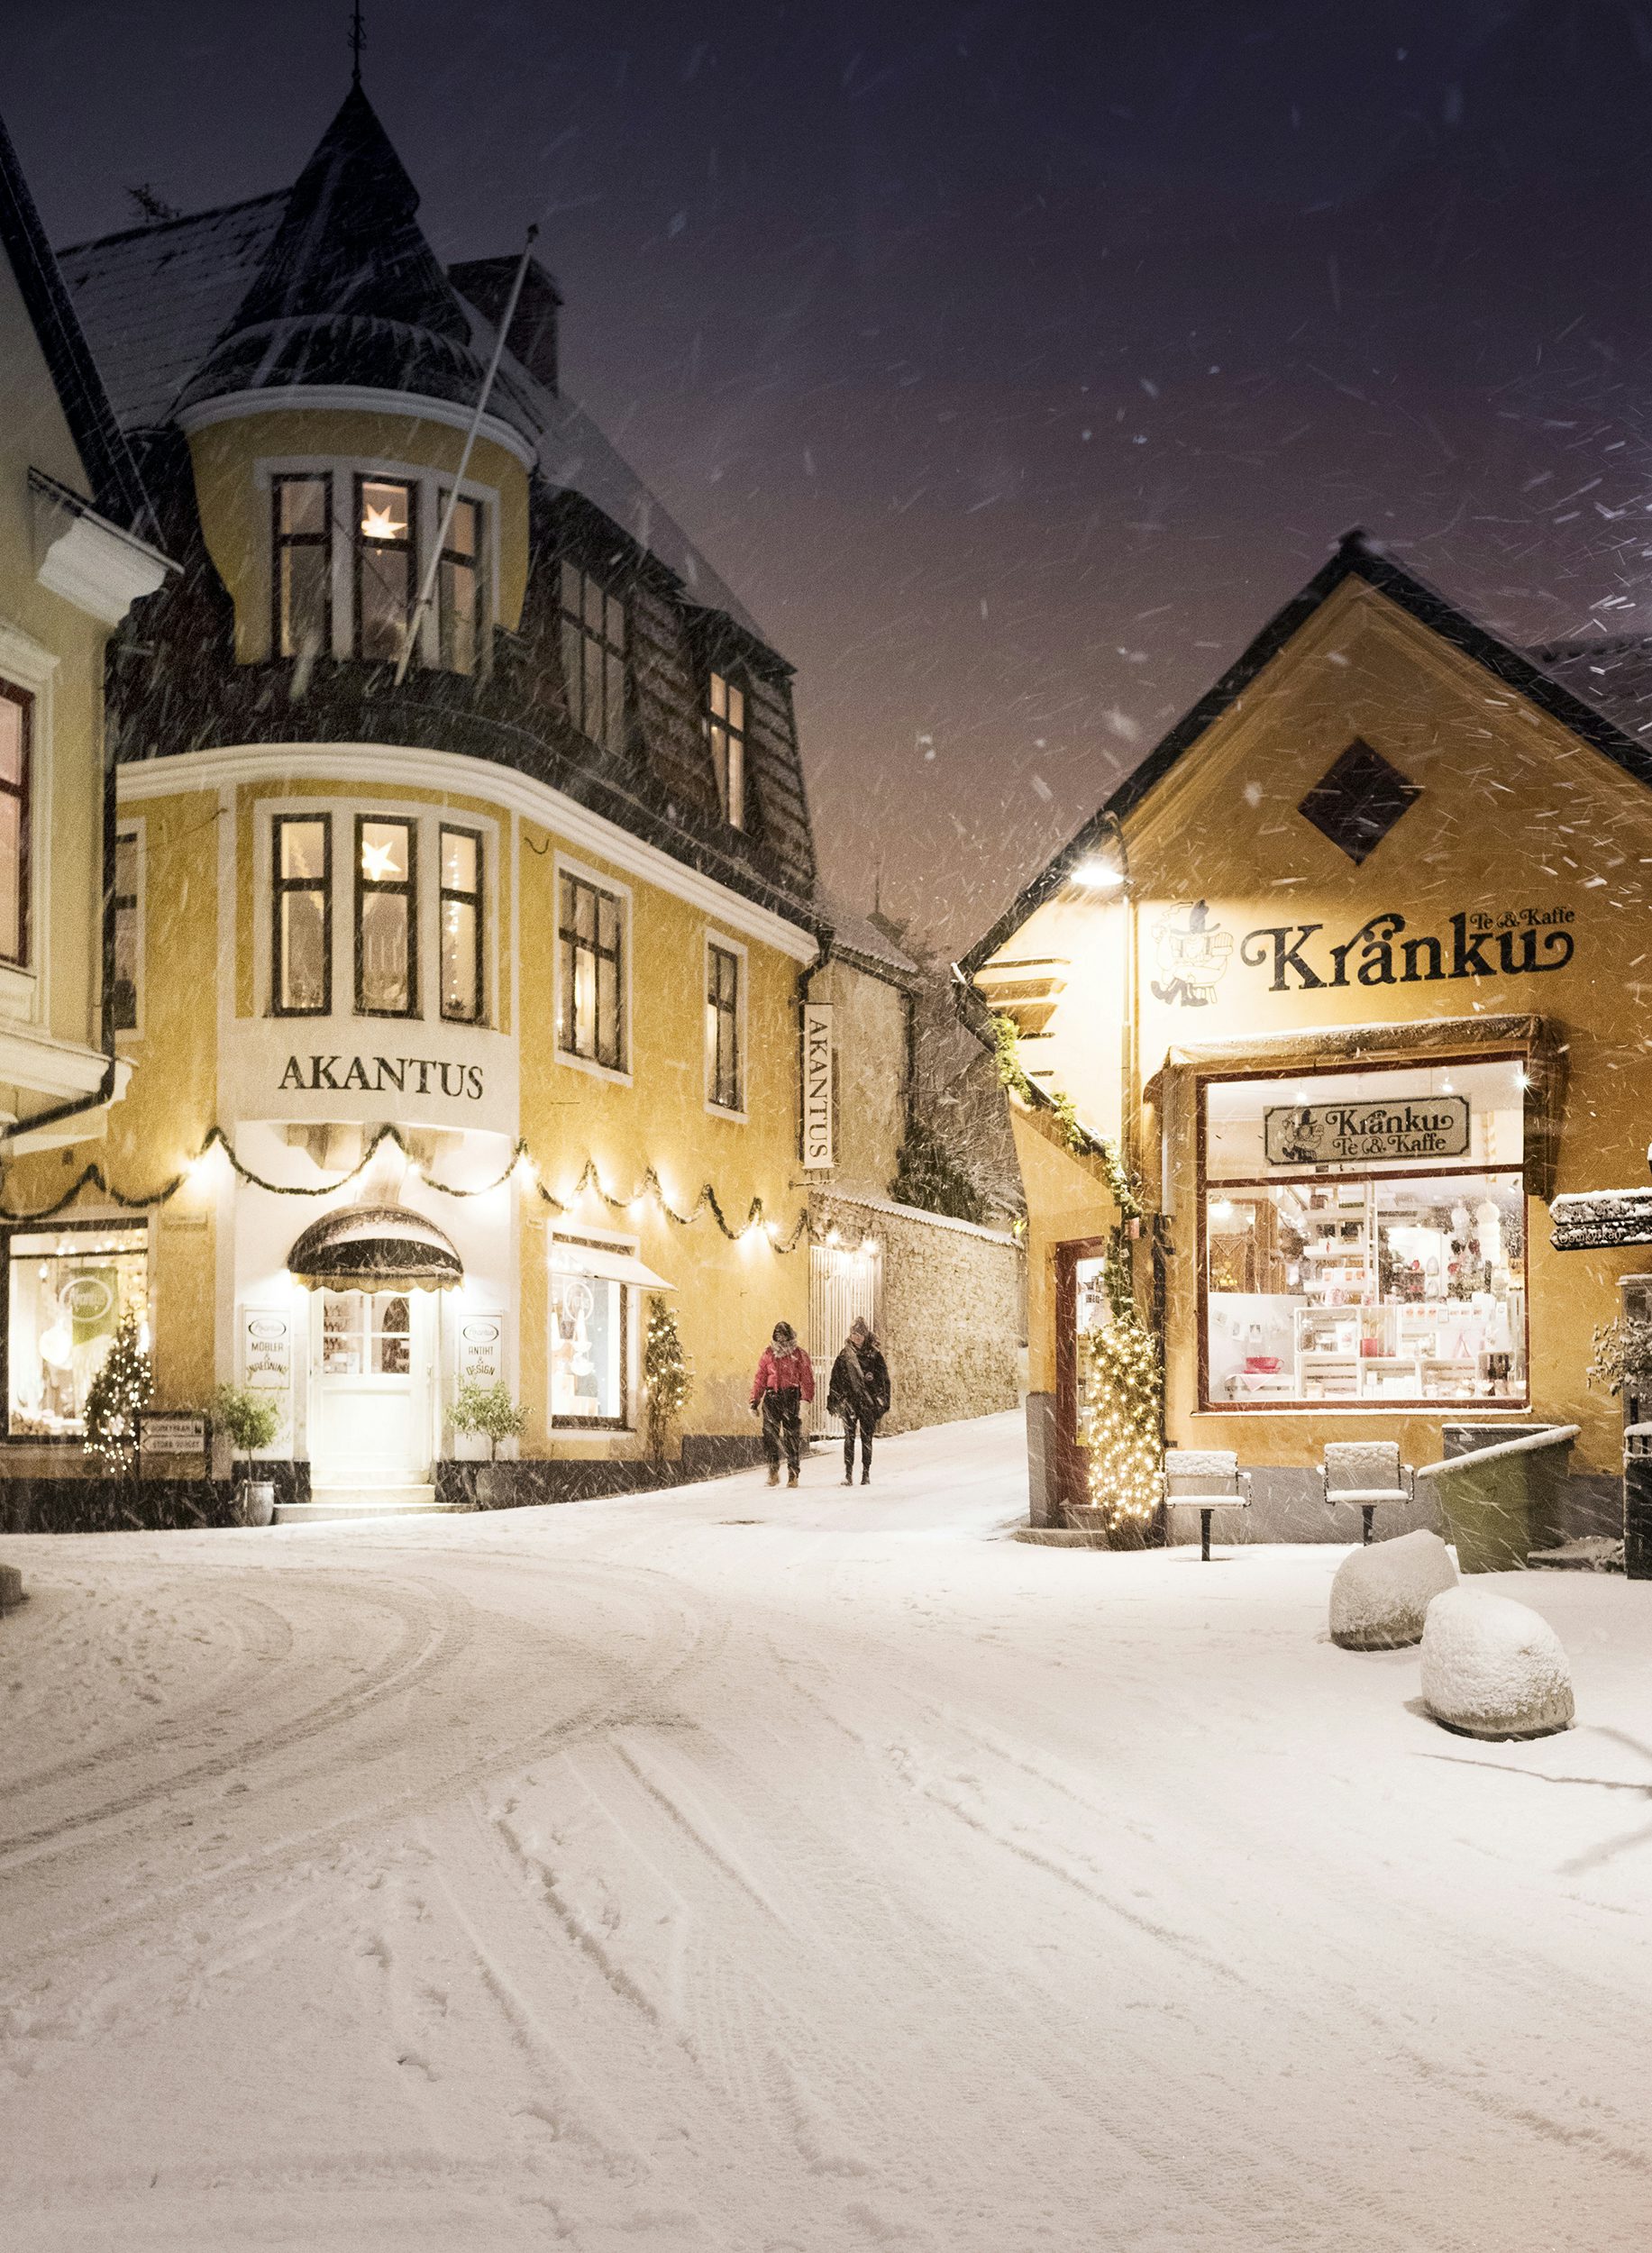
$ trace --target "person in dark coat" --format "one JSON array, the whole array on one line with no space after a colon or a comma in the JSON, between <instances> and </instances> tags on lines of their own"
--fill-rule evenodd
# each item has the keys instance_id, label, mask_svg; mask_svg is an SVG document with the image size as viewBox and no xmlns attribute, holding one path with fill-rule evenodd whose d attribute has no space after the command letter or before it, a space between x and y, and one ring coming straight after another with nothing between
<instances>
[{"instance_id":1,"label":"person in dark coat","mask_svg":"<svg viewBox=\"0 0 1652 2253\"><path fill-rule=\"evenodd\" d=\"M761 1411L762 1444L768 1464L768 1484L778 1485L780 1462L783 1446L789 1468L788 1486L799 1485L802 1445L799 1409L815 1399L811 1359L799 1345L792 1327L782 1321L775 1325L771 1344L761 1355L750 1402L754 1412Z\"/></svg>"},{"instance_id":2,"label":"person in dark coat","mask_svg":"<svg viewBox=\"0 0 1652 2253\"><path fill-rule=\"evenodd\" d=\"M853 1484L855 1446L858 1433L861 1451L863 1485L869 1483L872 1440L878 1425L889 1409L891 1397L889 1369L877 1340L863 1319L857 1317L834 1364L828 1392L828 1412L842 1417L844 1437L844 1486Z\"/></svg>"}]
</instances>

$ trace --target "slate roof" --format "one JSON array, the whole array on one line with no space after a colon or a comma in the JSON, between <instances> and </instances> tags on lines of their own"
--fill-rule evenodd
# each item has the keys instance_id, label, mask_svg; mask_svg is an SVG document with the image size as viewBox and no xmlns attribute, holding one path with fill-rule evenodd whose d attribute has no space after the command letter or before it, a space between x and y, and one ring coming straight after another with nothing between
<instances>
[{"instance_id":1,"label":"slate roof","mask_svg":"<svg viewBox=\"0 0 1652 2253\"><path fill-rule=\"evenodd\" d=\"M921 981L921 967L873 920L859 914L834 898L817 892L817 899L832 928L835 953L851 958L892 984L913 988Z\"/></svg>"},{"instance_id":2,"label":"slate roof","mask_svg":"<svg viewBox=\"0 0 1652 2253\"><path fill-rule=\"evenodd\" d=\"M0 248L9 260L48 366L97 508L114 525L146 537L154 534L153 515L140 475L48 242L8 134L0 122Z\"/></svg>"},{"instance_id":3,"label":"slate roof","mask_svg":"<svg viewBox=\"0 0 1652 2253\"><path fill-rule=\"evenodd\" d=\"M1556 661L1538 661L1490 633L1425 580L1401 566L1356 527L1343 537L1330 561L1264 626L1222 676L1158 742L1092 818L1084 824L959 962L965 976L972 975L1042 904L1063 887L1072 866L1102 842L1226 712L1240 702L1254 680L1346 579L1357 579L1379 592L1644 784L1652 787L1652 746L1636 737L1635 726L1585 696L1575 670Z\"/></svg>"}]
</instances>

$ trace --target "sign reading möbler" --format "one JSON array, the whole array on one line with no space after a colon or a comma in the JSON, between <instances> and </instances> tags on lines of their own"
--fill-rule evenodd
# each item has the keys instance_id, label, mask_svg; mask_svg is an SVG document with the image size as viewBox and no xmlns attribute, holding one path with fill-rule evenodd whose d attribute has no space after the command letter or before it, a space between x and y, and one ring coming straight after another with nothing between
<instances>
[{"instance_id":1,"label":"sign reading m\u00f6bler","mask_svg":"<svg viewBox=\"0 0 1652 2253\"><path fill-rule=\"evenodd\" d=\"M1264 1148L1268 1163L1277 1165L1328 1164L1390 1160L1448 1159L1466 1154L1470 1141L1470 1106L1462 1096L1438 1096L1269 1108L1264 1114Z\"/></svg>"}]
</instances>

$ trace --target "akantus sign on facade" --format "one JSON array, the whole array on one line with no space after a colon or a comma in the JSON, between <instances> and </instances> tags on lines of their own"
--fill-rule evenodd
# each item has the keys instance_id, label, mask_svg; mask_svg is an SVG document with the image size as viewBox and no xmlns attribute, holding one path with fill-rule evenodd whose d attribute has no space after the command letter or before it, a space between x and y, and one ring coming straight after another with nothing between
<instances>
[{"instance_id":1,"label":"akantus sign on facade","mask_svg":"<svg viewBox=\"0 0 1652 2253\"><path fill-rule=\"evenodd\" d=\"M828 1168L834 1162L832 1076L833 1015L831 1005L808 1003L803 1011L803 1072L802 1164L806 1169Z\"/></svg>"},{"instance_id":2,"label":"akantus sign on facade","mask_svg":"<svg viewBox=\"0 0 1652 2253\"><path fill-rule=\"evenodd\" d=\"M1470 1106L1464 1096L1276 1107L1264 1112L1264 1148L1268 1162L1278 1166L1427 1158L1448 1159L1467 1154L1470 1145Z\"/></svg>"},{"instance_id":3,"label":"akantus sign on facade","mask_svg":"<svg viewBox=\"0 0 1652 2253\"><path fill-rule=\"evenodd\" d=\"M407 1093L422 1096L431 1094L479 1100L485 1093L482 1067L422 1058L375 1056L371 1057L313 1054L306 1058L289 1054L278 1085L283 1090Z\"/></svg>"},{"instance_id":4,"label":"akantus sign on facade","mask_svg":"<svg viewBox=\"0 0 1652 2253\"><path fill-rule=\"evenodd\" d=\"M1270 969L1270 990L1404 984L1536 974L1563 970L1575 953L1571 908L1525 908L1498 911L1460 911L1448 917L1448 934L1407 935L1407 917L1396 910L1374 915L1342 943L1312 944L1327 926L1317 923L1261 927L1246 933L1239 944L1239 960L1247 967Z\"/></svg>"}]
</instances>

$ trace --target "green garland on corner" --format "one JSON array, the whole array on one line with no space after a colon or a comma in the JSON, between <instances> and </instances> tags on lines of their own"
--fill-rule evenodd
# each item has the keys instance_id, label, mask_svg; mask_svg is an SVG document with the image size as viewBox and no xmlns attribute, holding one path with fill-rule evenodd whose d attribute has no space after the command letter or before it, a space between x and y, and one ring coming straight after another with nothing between
<instances>
[{"instance_id":1,"label":"green garland on corner","mask_svg":"<svg viewBox=\"0 0 1652 2253\"><path fill-rule=\"evenodd\" d=\"M1112 1318L1085 1333L1081 1342L1079 1435L1088 1460L1088 1486L1092 1504L1103 1511L1108 1531L1141 1540L1154 1519L1164 1492L1162 1428L1164 1370L1158 1342L1143 1322L1134 1300L1121 1230L1115 1233L1105 1260L1104 1275Z\"/></svg>"},{"instance_id":2,"label":"green garland on corner","mask_svg":"<svg viewBox=\"0 0 1652 2253\"><path fill-rule=\"evenodd\" d=\"M1108 1186L1123 1218L1136 1220L1145 1218L1145 1209L1126 1171L1117 1145L1082 1126L1073 1099L1062 1089L1039 1090L1031 1080L1021 1059L1019 1032L1014 1019L1006 1014L992 1014L990 1022L999 1078L1003 1086L1030 1108L1048 1108L1054 1114L1068 1148L1077 1154L1099 1156Z\"/></svg>"},{"instance_id":3,"label":"green garland on corner","mask_svg":"<svg viewBox=\"0 0 1652 2253\"><path fill-rule=\"evenodd\" d=\"M790 1254L809 1236L808 1209L799 1213L789 1237L775 1235L776 1223L766 1223L762 1198L753 1198L744 1224L731 1224L711 1182L705 1182L688 1213L673 1210L652 1164L633 1192L616 1196L603 1184L594 1160L589 1158L569 1200L561 1200L543 1186L525 1140L518 1139L507 1165L496 1180L471 1189L461 1189L424 1175L429 1186L442 1195L464 1199L490 1193L503 1187L525 1163L533 1186L541 1200L559 1214L567 1213L589 1188L614 1213L626 1209L652 1192L668 1219L681 1228L694 1224L703 1210L709 1211L726 1240L736 1242L754 1229L763 1229L777 1254ZM235 1175L249 1185L281 1197L316 1198L333 1195L361 1177L386 1140L406 1153L405 1139L394 1125L384 1126L372 1137L357 1165L336 1181L317 1186L282 1184L264 1179L241 1162L225 1131L214 1124L191 1163L153 1191L134 1196L114 1188L96 1161L86 1165L61 1196L48 1205L25 1212L0 1203L0 1222L29 1225L50 1221L71 1206L88 1186L124 1211L142 1211L163 1205L185 1188L214 1148L221 1149Z\"/></svg>"}]
</instances>

